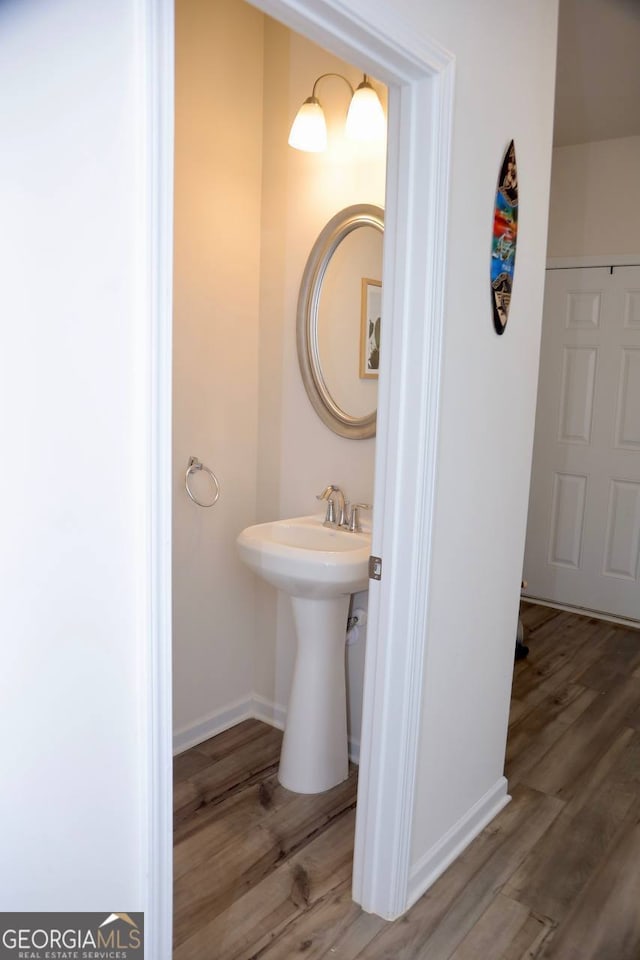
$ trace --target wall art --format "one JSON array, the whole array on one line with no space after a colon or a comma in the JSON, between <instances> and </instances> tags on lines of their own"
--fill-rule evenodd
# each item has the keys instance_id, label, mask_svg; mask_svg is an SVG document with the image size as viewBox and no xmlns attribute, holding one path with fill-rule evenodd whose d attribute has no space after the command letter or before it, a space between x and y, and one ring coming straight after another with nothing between
<instances>
[{"instance_id":1,"label":"wall art","mask_svg":"<svg viewBox=\"0 0 640 960\"><path fill-rule=\"evenodd\" d=\"M517 237L518 203L518 188L515 146L512 140L504 157L500 172L494 210L491 264L491 293L494 325L497 333L503 334L507 324L513 284Z\"/></svg>"},{"instance_id":2,"label":"wall art","mask_svg":"<svg viewBox=\"0 0 640 960\"><path fill-rule=\"evenodd\" d=\"M360 365L360 379L372 379L378 377L379 363L381 312L381 281L362 277L361 312Z\"/></svg>"}]
</instances>

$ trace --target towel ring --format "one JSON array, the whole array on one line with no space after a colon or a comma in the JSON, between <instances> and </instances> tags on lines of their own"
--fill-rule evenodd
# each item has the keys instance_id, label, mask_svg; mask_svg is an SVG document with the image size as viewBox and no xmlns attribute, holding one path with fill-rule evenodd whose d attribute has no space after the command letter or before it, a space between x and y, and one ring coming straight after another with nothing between
<instances>
[{"instance_id":1,"label":"towel ring","mask_svg":"<svg viewBox=\"0 0 640 960\"><path fill-rule=\"evenodd\" d=\"M218 480L213 472L196 458L197 457L190 457L188 467L185 474L185 487L188 495L193 502L199 506L207 508L212 506L218 501L220 494L220 485ZM215 489L213 500L208 503L204 503L197 499L191 490L189 484L189 478L192 473L201 470L205 471L211 479Z\"/></svg>"}]
</instances>

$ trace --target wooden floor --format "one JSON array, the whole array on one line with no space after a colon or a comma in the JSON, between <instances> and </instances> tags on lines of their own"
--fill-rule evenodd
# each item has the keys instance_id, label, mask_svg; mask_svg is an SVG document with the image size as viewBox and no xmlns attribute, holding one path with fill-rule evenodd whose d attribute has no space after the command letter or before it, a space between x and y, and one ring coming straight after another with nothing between
<instances>
[{"instance_id":1,"label":"wooden floor","mask_svg":"<svg viewBox=\"0 0 640 960\"><path fill-rule=\"evenodd\" d=\"M522 605L529 659L516 664L506 771L513 800L407 914L393 924L362 912L350 899L357 772L334 790L311 798L292 794L276 783L280 733L256 721L248 721L175 758L175 960L279 960L332 958L351 960L640 960L640 632L540 606Z\"/></svg>"}]
</instances>

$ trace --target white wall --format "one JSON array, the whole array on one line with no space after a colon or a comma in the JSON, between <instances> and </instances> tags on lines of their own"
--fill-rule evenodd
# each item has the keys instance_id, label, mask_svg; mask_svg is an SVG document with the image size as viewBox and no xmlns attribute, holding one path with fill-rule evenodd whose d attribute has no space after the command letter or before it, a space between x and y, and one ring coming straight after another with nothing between
<instances>
[{"instance_id":1,"label":"white wall","mask_svg":"<svg viewBox=\"0 0 640 960\"><path fill-rule=\"evenodd\" d=\"M514 2L506 5L494 0L473 4L460 0L427 4L406 0L401 5L418 29L425 29L456 55L456 88L448 251L449 256L431 600L428 618L419 765L412 839L415 885L425 878L438 844L450 830L462 832L474 806L495 789L502 777L525 531L536 396L537 368L542 307L552 125L557 3ZM489 287L490 240L496 183L504 151L513 137L516 146L520 191L519 232L513 296L507 330L499 338L492 329Z\"/></svg>"},{"instance_id":2,"label":"white wall","mask_svg":"<svg viewBox=\"0 0 640 960\"><path fill-rule=\"evenodd\" d=\"M148 343L138 284L146 277L145 249L139 244L145 189L138 160L144 155L145 119L139 95L135 10L130 0L40 2L19 0L0 4L0 302L1 306L0 395L2 438L0 572L3 664L0 673L0 751L3 759L0 799L0 910L106 910L115 902L130 912L143 909L147 811L142 809L146 746L142 735L146 696L148 546L145 539L148 498Z\"/></svg>"},{"instance_id":3,"label":"white wall","mask_svg":"<svg viewBox=\"0 0 640 960\"><path fill-rule=\"evenodd\" d=\"M173 600L174 727L178 744L218 724L230 721L229 709L251 697L254 632L254 577L238 558L234 540L242 529L255 521L257 469L259 300L262 124L263 14L239 0L180 0L176 5L176 106L174 324L174 501ZM222 486L219 502L210 509L197 507L185 494L184 475L190 455L195 455L215 472ZM212 484L202 475L193 477L193 486L204 502L212 497Z\"/></svg>"},{"instance_id":4,"label":"white wall","mask_svg":"<svg viewBox=\"0 0 640 960\"><path fill-rule=\"evenodd\" d=\"M567 257L629 254L634 257L640 253L640 136L635 136L555 148L553 152L548 243L548 257Z\"/></svg>"}]
</instances>

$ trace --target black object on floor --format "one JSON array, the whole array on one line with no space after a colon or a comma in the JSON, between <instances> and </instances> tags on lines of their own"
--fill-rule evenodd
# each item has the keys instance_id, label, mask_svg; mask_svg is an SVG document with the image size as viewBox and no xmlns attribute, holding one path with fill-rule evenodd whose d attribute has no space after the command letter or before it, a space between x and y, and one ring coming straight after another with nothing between
<instances>
[{"instance_id":1,"label":"black object on floor","mask_svg":"<svg viewBox=\"0 0 640 960\"><path fill-rule=\"evenodd\" d=\"M515 648L515 661L521 660L527 657L529 653L529 648L518 640L517 640Z\"/></svg>"}]
</instances>

